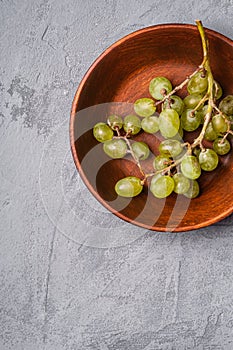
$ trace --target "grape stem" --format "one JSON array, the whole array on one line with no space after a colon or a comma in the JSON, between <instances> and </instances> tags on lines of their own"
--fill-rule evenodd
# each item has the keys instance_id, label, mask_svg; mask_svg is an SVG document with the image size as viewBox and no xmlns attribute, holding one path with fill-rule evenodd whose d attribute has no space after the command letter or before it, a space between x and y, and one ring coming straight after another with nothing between
<instances>
[{"instance_id":1,"label":"grape stem","mask_svg":"<svg viewBox=\"0 0 233 350\"><path fill-rule=\"evenodd\" d=\"M177 167L177 165L179 165L187 154L188 152L187 150L187 153L186 153L180 158L175 161L174 161L168 166L163 169L155 171L156 172L145 174L145 178L144 183L145 181L148 177L151 177L158 174L165 174L170 172L172 168Z\"/></svg>"},{"instance_id":2,"label":"grape stem","mask_svg":"<svg viewBox=\"0 0 233 350\"><path fill-rule=\"evenodd\" d=\"M231 128L230 122L228 125L228 129L223 137L221 141L221 143L223 143L225 139L226 139L228 135L233 135L233 131L229 128Z\"/></svg>"},{"instance_id":3,"label":"grape stem","mask_svg":"<svg viewBox=\"0 0 233 350\"><path fill-rule=\"evenodd\" d=\"M194 117L195 112L199 109L202 104L208 100L208 96L207 93L206 93L203 98L199 101L195 108L194 108L191 113Z\"/></svg>"},{"instance_id":4,"label":"grape stem","mask_svg":"<svg viewBox=\"0 0 233 350\"><path fill-rule=\"evenodd\" d=\"M206 93L195 108L193 109L192 114L194 115L195 111L200 107L202 103L208 101L207 110L204 121L203 126L199 135L192 144L186 143L185 144L188 148L187 152L180 158L174 162L168 167L150 174L146 174L146 178L154 175L160 173L165 173L170 171L174 167L180 164L186 155L191 154L193 148L199 146L203 152L204 148L202 144L207 127L212 117L212 113L213 109L217 110L221 115L222 113L217 107L214 102L214 96L213 92L214 84L214 80L210 65L209 50L209 46L201 20L196 20L196 24L201 38L202 44L203 54L203 58L202 62L199 67L180 84L177 86L168 94L161 100L155 103L156 106L162 103L167 99L168 99L177 91L183 88L196 73L200 71L204 71L207 75L208 84L208 88ZM228 123L228 129L226 134L224 137L229 134L233 134L233 133L230 129L230 123Z\"/></svg>"},{"instance_id":5,"label":"grape stem","mask_svg":"<svg viewBox=\"0 0 233 350\"><path fill-rule=\"evenodd\" d=\"M228 125L228 128L233 122L231 122L223 112L215 105L213 107L218 113L219 114L223 117L225 121Z\"/></svg>"},{"instance_id":6,"label":"grape stem","mask_svg":"<svg viewBox=\"0 0 233 350\"><path fill-rule=\"evenodd\" d=\"M199 145L202 149L203 148L202 144L207 127L212 117L212 112L215 105L214 100L213 92L214 80L212 72L210 67L209 52L209 46L202 23L200 20L196 20L196 24L199 31L202 43L203 53L203 60L201 65L200 66L201 69L205 69L207 75L208 83L208 88L207 92L205 96L205 100L208 99L207 112L205 116L205 117L202 129L199 135L194 141L191 147L194 148Z\"/></svg>"},{"instance_id":7,"label":"grape stem","mask_svg":"<svg viewBox=\"0 0 233 350\"><path fill-rule=\"evenodd\" d=\"M210 67L209 62L209 58L208 41L205 35L204 29L201 20L197 20L195 21L201 37L203 52L203 60L202 62L196 70L186 78L183 82L178 85L169 93L165 95L163 99L156 102L155 105L156 106L164 102L174 94L185 86L186 86L190 79L200 71L207 71L208 79L208 83L211 83L211 88L209 85L209 88L206 94L200 102L200 105L198 105L198 107L207 100L208 96L210 97L210 87L213 95L213 87L214 81Z\"/></svg>"},{"instance_id":8,"label":"grape stem","mask_svg":"<svg viewBox=\"0 0 233 350\"><path fill-rule=\"evenodd\" d=\"M163 103L178 91L182 89L185 85L186 86L190 79L197 73L202 69L201 66L200 66L181 83L174 88L171 92L165 95L164 95L163 99L160 100L155 102L155 106L157 106Z\"/></svg>"},{"instance_id":9,"label":"grape stem","mask_svg":"<svg viewBox=\"0 0 233 350\"><path fill-rule=\"evenodd\" d=\"M138 158L135 155L131 146L129 139L127 137L123 138L125 139L125 141L127 144L129 151L138 167L140 171L144 178L145 178L145 172L143 170Z\"/></svg>"},{"instance_id":10,"label":"grape stem","mask_svg":"<svg viewBox=\"0 0 233 350\"><path fill-rule=\"evenodd\" d=\"M201 20L196 20L196 24L201 38L202 44L203 54L203 58L202 62L196 70L185 79L182 83L178 85L169 93L161 100L156 102L155 105L156 106L162 103L169 98L179 90L183 88L196 73L200 71L205 71L207 75L208 83L208 88L207 92L194 109L193 108L192 115L201 105L201 104L208 100L208 104L207 111L202 129L197 139L196 138L191 146L193 148L200 146L201 150L203 147L202 142L208 125L212 117L213 108L217 108L214 102L213 90L214 84L214 80L212 72L210 67L209 50L209 46Z\"/></svg>"},{"instance_id":11,"label":"grape stem","mask_svg":"<svg viewBox=\"0 0 233 350\"><path fill-rule=\"evenodd\" d=\"M214 80L210 66L209 57L209 47L207 38L206 38L204 29L201 20L196 20L197 27L199 31L202 43L203 53L203 58L202 62L199 67L180 84L173 89L170 93L165 96L162 100L158 101L155 105L158 105L168 99L177 91L183 88L196 73L200 71L205 71L207 75L208 83L208 88L207 92L194 109L193 108L192 115L201 105L201 104L208 100L208 104L207 111L202 129L199 135L192 144L186 143L185 144L188 148L187 152L180 158L174 162L168 167L150 174L145 174L146 178L154 175L159 173L163 173L170 172L171 168L175 167L181 163L185 156L191 154L193 148L199 146L203 151L204 149L202 144L207 127L212 117L212 112L214 107L215 107L213 93Z\"/></svg>"},{"instance_id":12,"label":"grape stem","mask_svg":"<svg viewBox=\"0 0 233 350\"><path fill-rule=\"evenodd\" d=\"M117 136L116 136L112 138L122 139L126 142L128 149L128 153L130 153L139 169L143 177L143 181L145 179L146 175L142 168L142 167L139 160L134 153L133 148L132 150L131 144L129 140L130 133L125 134L127 135L122 136L120 133L118 128L116 128L117 132Z\"/></svg>"}]
</instances>

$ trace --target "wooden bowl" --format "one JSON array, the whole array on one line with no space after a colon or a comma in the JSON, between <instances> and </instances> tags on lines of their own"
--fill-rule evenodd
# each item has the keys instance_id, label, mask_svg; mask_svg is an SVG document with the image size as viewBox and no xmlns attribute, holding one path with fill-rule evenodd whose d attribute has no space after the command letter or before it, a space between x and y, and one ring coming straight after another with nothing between
<instances>
[{"instance_id":1,"label":"wooden bowl","mask_svg":"<svg viewBox=\"0 0 233 350\"><path fill-rule=\"evenodd\" d=\"M122 219L150 230L163 231L185 231L200 228L214 223L224 218L233 212L233 204L232 200L233 186L232 174L233 168L233 151L222 157L216 170L210 173L203 172L200 179L201 193L198 198L190 200L183 196L173 194L166 199L155 199L146 186L140 195L132 199L128 199L117 196L114 190L115 184L120 178L131 175L139 175L136 165L129 158L118 160L111 160L103 153L102 146L93 138L92 129L97 122L105 121L108 113L114 112L127 114L135 100L141 97L149 97L148 86L151 79L156 76L165 76L170 79L174 87L181 82L196 69L202 60L202 49L199 34L195 25L179 24L167 24L154 26L142 29L128 35L115 43L100 55L87 72L78 87L72 106L70 125L70 135L72 152L75 164L88 188L99 201L108 209ZM215 79L221 84L225 95L233 93L233 41L214 31L205 28L209 41L211 65ZM140 134L134 139L147 141L154 154L158 153L159 136ZM149 167L149 163L154 158L153 153L149 160L144 163L145 167ZM187 92L183 89L179 96L184 97Z\"/></svg>"}]
</instances>

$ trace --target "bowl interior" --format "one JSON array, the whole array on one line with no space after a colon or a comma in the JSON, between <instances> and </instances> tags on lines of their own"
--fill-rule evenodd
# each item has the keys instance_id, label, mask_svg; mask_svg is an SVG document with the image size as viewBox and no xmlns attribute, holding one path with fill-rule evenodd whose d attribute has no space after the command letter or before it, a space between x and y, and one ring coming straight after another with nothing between
<instances>
[{"instance_id":1,"label":"bowl interior","mask_svg":"<svg viewBox=\"0 0 233 350\"><path fill-rule=\"evenodd\" d=\"M156 76L166 76L176 86L195 70L202 60L202 50L199 34L195 26L174 24L156 26L143 29L131 34L117 42L104 52L94 63L88 71L82 81L74 98L71 115L70 132L72 151L75 163L83 179L90 190L103 205L120 217L130 222L149 229L163 231L184 231L209 225L227 216L233 211L232 198L233 183L232 179L233 161L233 152L220 158L219 164L216 170L210 173L203 172L200 179L201 195L197 198L190 201L186 197L173 194L166 199L157 199L149 192L147 185L140 195L132 199L128 199L117 196L114 190L115 184L120 178L131 175L140 176L137 167L129 157L119 160L110 160L104 153L101 145L93 138L92 129L97 122L106 121L106 114L115 113L125 115L132 111L132 105L137 98L144 97L150 97L148 89L150 80ZM214 77L221 85L225 95L233 93L233 42L229 39L216 32L206 29L206 33L209 40L211 65ZM150 168L154 155L158 154L159 135L151 135L140 133L134 139L147 142L152 152L150 158L142 164L144 168ZM186 89L182 89L178 94L183 97L187 94ZM195 133L183 137L195 138Z\"/></svg>"}]
</instances>

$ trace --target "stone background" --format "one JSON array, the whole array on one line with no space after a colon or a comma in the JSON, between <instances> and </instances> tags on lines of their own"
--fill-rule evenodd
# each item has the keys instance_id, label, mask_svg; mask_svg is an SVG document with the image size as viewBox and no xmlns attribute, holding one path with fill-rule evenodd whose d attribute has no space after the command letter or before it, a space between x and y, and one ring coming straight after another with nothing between
<instances>
[{"instance_id":1,"label":"stone background","mask_svg":"<svg viewBox=\"0 0 233 350\"><path fill-rule=\"evenodd\" d=\"M68 132L70 107L77 87L83 75L95 58L107 47L121 37L135 30L149 25L173 22L192 23L199 17L206 26L232 38L233 0L209 0L190 1L119 0L0 0L0 132L1 136L0 159L0 227L0 350L166 350L233 350L233 241L232 216L215 225L197 231L165 234L149 232L121 221L102 208L89 193L76 172L70 152Z\"/></svg>"}]
</instances>

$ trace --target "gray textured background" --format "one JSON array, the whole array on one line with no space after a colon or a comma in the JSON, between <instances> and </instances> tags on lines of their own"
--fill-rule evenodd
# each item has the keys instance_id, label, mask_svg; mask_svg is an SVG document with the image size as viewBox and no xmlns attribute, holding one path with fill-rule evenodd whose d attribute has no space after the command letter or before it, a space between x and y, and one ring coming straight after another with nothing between
<instances>
[{"instance_id":1,"label":"gray textured background","mask_svg":"<svg viewBox=\"0 0 233 350\"><path fill-rule=\"evenodd\" d=\"M0 0L0 127L1 138L0 159L0 221L1 225L0 248L0 350L12 349L17 350L67 349L84 350L181 350L189 349L204 350L233 350L233 241L232 216L213 226L197 231L178 234L162 234L149 232L125 223L111 215L94 200L80 180L73 164L69 149L68 128L70 107L77 86L85 72L96 57L107 47L121 37L137 29L154 24L171 22L194 23L195 18L201 18L206 26L232 38L233 0L222 0L218 2L211 0L187 1L121 0L64 0Z\"/></svg>"}]
</instances>

